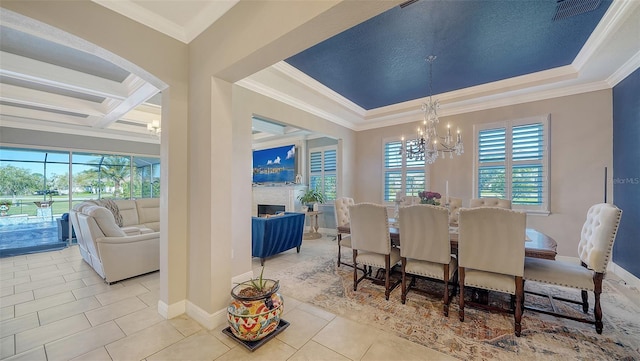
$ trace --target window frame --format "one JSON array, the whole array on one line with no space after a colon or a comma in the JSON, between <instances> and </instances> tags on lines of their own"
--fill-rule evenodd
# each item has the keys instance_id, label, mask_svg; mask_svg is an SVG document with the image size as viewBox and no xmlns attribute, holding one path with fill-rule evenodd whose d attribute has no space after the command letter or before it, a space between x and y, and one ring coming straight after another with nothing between
<instances>
[{"instance_id":1,"label":"window frame","mask_svg":"<svg viewBox=\"0 0 640 361\"><path fill-rule=\"evenodd\" d=\"M551 181L550 156L551 149L550 144L550 114L544 115L503 121L480 124L474 124L474 140L473 185L472 194L473 198L478 198L479 176L480 163L479 158L479 136L481 131L492 129L505 128L505 158L504 162L492 162L483 166L499 165L504 164L505 174L505 197L512 200L513 180L513 168L519 164L532 162L531 160L521 161L513 161L513 128L515 127L533 124L542 124L543 136L543 154L540 160L535 162L540 164L543 170L542 185L542 203L539 205L532 205L512 204L512 208L516 210L521 210L529 214L550 215L550 185Z\"/></svg>"},{"instance_id":2,"label":"window frame","mask_svg":"<svg viewBox=\"0 0 640 361\"><path fill-rule=\"evenodd\" d=\"M308 149L308 162L309 186L311 189L311 180L313 176L319 174L316 172L312 172L312 153L321 152L321 165L320 178L321 192L325 197L325 204L332 203L337 198L338 180L338 170L340 161L338 157L338 147L336 143L335 145L331 145L315 147ZM325 187L325 177L329 175L335 176L335 191L336 195L333 199L327 198ZM325 151L335 151L335 170L331 171L327 171L325 168Z\"/></svg>"},{"instance_id":3,"label":"window frame","mask_svg":"<svg viewBox=\"0 0 640 361\"><path fill-rule=\"evenodd\" d=\"M406 149L408 140L404 139L404 144L402 144L403 141L401 137L390 137L382 139L381 155L382 177L382 189L381 198L382 204L391 205L395 204L395 195L389 194L389 200L384 199L387 187L386 180L386 176L388 172L400 172L401 180L401 187L400 192L406 195L407 189L407 175L409 172L422 171L424 178L424 188L420 191L430 189L430 168L428 163L424 160L422 165L412 166L408 164L406 152L402 153L401 167L387 167L386 150L387 144L399 142ZM412 196L418 196L416 194Z\"/></svg>"}]
</instances>

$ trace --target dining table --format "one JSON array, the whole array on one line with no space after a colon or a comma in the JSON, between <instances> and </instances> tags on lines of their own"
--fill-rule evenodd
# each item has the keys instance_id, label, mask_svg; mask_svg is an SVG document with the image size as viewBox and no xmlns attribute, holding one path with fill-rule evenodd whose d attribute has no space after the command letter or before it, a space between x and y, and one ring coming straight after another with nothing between
<instances>
[{"instance_id":1,"label":"dining table","mask_svg":"<svg viewBox=\"0 0 640 361\"><path fill-rule=\"evenodd\" d=\"M523 241L525 242L525 256L529 257L555 260L556 255L557 244L554 239L540 231L532 228L526 228L526 237ZM390 218L389 227L391 241L394 246L399 247L400 245L400 232L396 222ZM451 250L452 254L457 254L458 246L458 238L457 225L450 225L450 234ZM350 224L345 224L336 228L339 233L348 234L350 233Z\"/></svg>"}]
</instances>

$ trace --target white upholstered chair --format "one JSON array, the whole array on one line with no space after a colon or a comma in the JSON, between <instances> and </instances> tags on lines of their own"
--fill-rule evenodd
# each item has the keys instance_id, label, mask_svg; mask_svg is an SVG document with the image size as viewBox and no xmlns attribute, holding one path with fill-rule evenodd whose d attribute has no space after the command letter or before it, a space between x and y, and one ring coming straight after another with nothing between
<instances>
[{"instance_id":1,"label":"white upholstered chair","mask_svg":"<svg viewBox=\"0 0 640 361\"><path fill-rule=\"evenodd\" d=\"M350 223L349 207L355 204L354 199L346 197L342 197L335 200L334 207L335 207L336 227L343 226ZM342 247L351 248L351 237L347 234L343 235L338 229L337 232L338 255L337 264L338 268L342 264L350 266L353 266L353 264L342 262Z\"/></svg>"},{"instance_id":2,"label":"white upholstered chair","mask_svg":"<svg viewBox=\"0 0 640 361\"><path fill-rule=\"evenodd\" d=\"M548 260L525 257L524 274L525 280L547 283L581 290L582 302L559 298L559 300L581 304L584 312L588 312L588 291L594 292L594 320L568 317L572 319L595 324L596 332L601 335L603 327L600 295L602 291L602 283L611 255L621 217L622 211L614 205L602 203L593 206L588 210L586 220L582 228L578 249L581 264L562 261ZM542 311L546 313L567 317L555 313Z\"/></svg>"},{"instance_id":3,"label":"white upholstered chair","mask_svg":"<svg viewBox=\"0 0 640 361\"><path fill-rule=\"evenodd\" d=\"M354 279L354 291L356 291L358 283L366 278L379 282L380 280L372 277L372 267L383 269L384 273L385 297L388 301L390 293L399 283L399 281L391 285L390 278L391 268L400 262L400 251L396 248L391 247L387 209L385 206L371 203L360 203L349 207L350 219L351 241L353 253ZM362 265L364 270L364 275L358 279L358 265Z\"/></svg>"},{"instance_id":4,"label":"white upholstered chair","mask_svg":"<svg viewBox=\"0 0 640 361\"><path fill-rule=\"evenodd\" d=\"M511 200L498 198L490 198L475 198L470 200L469 208L484 207L495 207L508 209L512 209L512 204Z\"/></svg>"},{"instance_id":5,"label":"white upholstered chair","mask_svg":"<svg viewBox=\"0 0 640 361\"><path fill-rule=\"evenodd\" d=\"M449 200L449 221L450 225L454 226L458 226L458 221L459 209L462 208L462 199L460 198L450 197Z\"/></svg>"},{"instance_id":6,"label":"white upholstered chair","mask_svg":"<svg viewBox=\"0 0 640 361\"><path fill-rule=\"evenodd\" d=\"M405 303L408 291L415 283L415 276L424 277L444 281L443 312L447 317L450 299L449 294L449 281L454 279L457 269L457 259L451 256L451 246L450 242L448 213L447 208L429 205L415 205L401 208L399 224L400 234L400 251L402 266L402 303ZM407 274L413 275L411 283L407 285ZM454 291L456 286L454 281L453 285Z\"/></svg>"},{"instance_id":7,"label":"white upholstered chair","mask_svg":"<svg viewBox=\"0 0 640 361\"><path fill-rule=\"evenodd\" d=\"M479 208L461 208L459 215L458 268L459 286L459 315L460 321L464 321L464 287L468 286L493 291L507 293L515 296L514 317L515 336L520 336L521 328L523 289L524 285L523 276L524 271L526 214L520 212L494 207L481 207Z\"/></svg>"}]
</instances>

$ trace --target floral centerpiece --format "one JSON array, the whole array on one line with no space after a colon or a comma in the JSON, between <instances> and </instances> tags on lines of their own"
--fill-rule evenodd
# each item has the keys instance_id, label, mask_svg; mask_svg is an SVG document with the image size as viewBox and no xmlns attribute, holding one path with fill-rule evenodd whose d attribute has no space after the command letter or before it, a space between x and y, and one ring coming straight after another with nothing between
<instances>
[{"instance_id":1,"label":"floral centerpiece","mask_svg":"<svg viewBox=\"0 0 640 361\"><path fill-rule=\"evenodd\" d=\"M441 194L436 192L427 191L423 191L418 193L418 197L419 196L421 200L421 204L441 205L440 204Z\"/></svg>"}]
</instances>

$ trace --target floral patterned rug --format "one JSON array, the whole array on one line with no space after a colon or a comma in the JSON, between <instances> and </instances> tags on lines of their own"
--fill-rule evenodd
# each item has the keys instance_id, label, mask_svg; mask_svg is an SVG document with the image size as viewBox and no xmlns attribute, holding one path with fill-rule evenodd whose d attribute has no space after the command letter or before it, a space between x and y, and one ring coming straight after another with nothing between
<instances>
[{"instance_id":1,"label":"floral patterned rug","mask_svg":"<svg viewBox=\"0 0 640 361\"><path fill-rule=\"evenodd\" d=\"M525 311L522 322L522 337L514 337L513 314L497 312L465 307L465 322L459 322L457 296L452 299L448 317L443 317L441 297L444 285L433 282L425 282L422 286L433 292L432 296L410 292L404 305L400 301L401 290L399 285L392 293L388 302L384 297L384 287L365 280L360 283L357 291L353 291L353 270L347 266L337 267L333 258L328 256L315 258L299 263L271 275L280 280L282 294L310 303L352 320L394 333L401 337L464 360L511 360L515 359L532 360L546 359L585 360L640 360L640 304L631 301L615 281L605 280L602 300L604 329L601 335L597 334L593 325L555 317L531 311ZM580 298L579 291L528 282L524 289L559 295L576 300ZM526 306L534 305L540 308L551 308L546 298L526 294ZM509 296L490 293L490 303L508 308ZM556 302L563 312L582 316L581 306ZM590 293L590 306L593 307L593 295Z\"/></svg>"}]
</instances>

